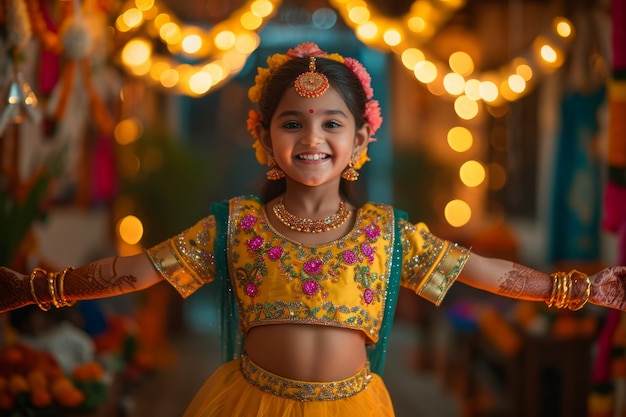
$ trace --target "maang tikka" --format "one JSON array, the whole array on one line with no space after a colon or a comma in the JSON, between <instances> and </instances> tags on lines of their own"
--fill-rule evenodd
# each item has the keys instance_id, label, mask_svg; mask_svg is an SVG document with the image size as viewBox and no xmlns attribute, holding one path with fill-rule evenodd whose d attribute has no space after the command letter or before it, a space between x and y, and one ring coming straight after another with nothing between
<instances>
[{"instance_id":1,"label":"maang tikka","mask_svg":"<svg viewBox=\"0 0 626 417\"><path fill-rule=\"evenodd\" d=\"M301 74L297 77L294 83L295 89L300 96L310 98L315 98L320 96L326 92L329 87L329 81L325 75L316 71L316 58L312 56L309 59L309 67L308 71Z\"/></svg>"}]
</instances>

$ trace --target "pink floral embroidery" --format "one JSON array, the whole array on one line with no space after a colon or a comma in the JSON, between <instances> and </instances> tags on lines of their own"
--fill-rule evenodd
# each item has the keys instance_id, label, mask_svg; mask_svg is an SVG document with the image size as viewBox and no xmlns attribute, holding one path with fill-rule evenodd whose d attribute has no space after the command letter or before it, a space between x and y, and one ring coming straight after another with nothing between
<instances>
[{"instance_id":1,"label":"pink floral embroidery","mask_svg":"<svg viewBox=\"0 0 626 417\"><path fill-rule=\"evenodd\" d=\"M250 283L248 284L247 284L245 289L246 293L249 297L253 297L257 296L260 292L260 291L256 284Z\"/></svg>"},{"instance_id":2,"label":"pink floral embroidery","mask_svg":"<svg viewBox=\"0 0 626 417\"><path fill-rule=\"evenodd\" d=\"M255 236L251 239L246 241L247 244L249 248L253 250L257 250L263 245L264 241L264 239L260 236Z\"/></svg>"},{"instance_id":3,"label":"pink floral embroidery","mask_svg":"<svg viewBox=\"0 0 626 417\"><path fill-rule=\"evenodd\" d=\"M346 263L350 265L356 263L357 259L357 257L355 253L351 250L347 250L343 252L343 258Z\"/></svg>"},{"instance_id":4,"label":"pink floral embroidery","mask_svg":"<svg viewBox=\"0 0 626 417\"><path fill-rule=\"evenodd\" d=\"M322 260L317 259L313 259L308 261L304 263L304 269L306 273L312 275L319 274L321 271L323 264Z\"/></svg>"},{"instance_id":5,"label":"pink floral embroidery","mask_svg":"<svg viewBox=\"0 0 626 417\"><path fill-rule=\"evenodd\" d=\"M272 260L276 260L280 259L283 253L283 248L279 246L273 246L268 252L268 257Z\"/></svg>"},{"instance_id":6,"label":"pink floral embroidery","mask_svg":"<svg viewBox=\"0 0 626 417\"><path fill-rule=\"evenodd\" d=\"M363 297L366 304L370 304L373 300L374 295L372 290L368 288L364 290Z\"/></svg>"},{"instance_id":7,"label":"pink floral embroidery","mask_svg":"<svg viewBox=\"0 0 626 417\"><path fill-rule=\"evenodd\" d=\"M370 240L374 240L380 236L380 229L378 225L376 224L370 224L372 225L367 225L365 228L365 233L366 237Z\"/></svg>"},{"instance_id":8,"label":"pink floral embroidery","mask_svg":"<svg viewBox=\"0 0 626 417\"><path fill-rule=\"evenodd\" d=\"M256 218L253 214L248 214L242 219L240 223L240 227L245 230L252 228L256 222Z\"/></svg>"},{"instance_id":9,"label":"pink floral embroidery","mask_svg":"<svg viewBox=\"0 0 626 417\"><path fill-rule=\"evenodd\" d=\"M314 280L306 280L303 284L303 290L306 295L312 295L318 292L319 290L319 284Z\"/></svg>"},{"instance_id":10,"label":"pink floral embroidery","mask_svg":"<svg viewBox=\"0 0 626 417\"><path fill-rule=\"evenodd\" d=\"M374 250L370 244L366 243L362 243L361 246L361 250L363 254L367 257L371 264L374 260Z\"/></svg>"}]
</instances>

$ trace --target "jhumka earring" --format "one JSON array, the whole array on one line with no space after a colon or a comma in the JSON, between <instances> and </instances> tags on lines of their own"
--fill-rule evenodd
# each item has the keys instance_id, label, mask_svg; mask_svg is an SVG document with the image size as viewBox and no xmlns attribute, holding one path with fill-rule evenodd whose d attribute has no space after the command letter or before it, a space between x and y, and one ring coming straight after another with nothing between
<instances>
[{"instance_id":1,"label":"jhumka earring","mask_svg":"<svg viewBox=\"0 0 626 417\"><path fill-rule=\"evenodd\" d=\"M315 98L324 94L329 87L329 81L325 75L316 71L316 57L310 57L309 64L309 70L299 75L294 82L294 86L296 91L300 96L310 98Z\"/></svg>"},{"instance_id":2,"label":"jhumka earring","mask_svg":"<svg viewBox=\"0 0 626 417\"><path fill-rule=\"evenodd\" d=\"M356 158L352 157L350 160L348 165L344 171L342 172L341 177L348 181L356 181L360 175L354 167L355 166L357 162Z\"/></svg>"},{"instance_id":3,"label":"jhumka earring","mask_svg":"<svg viewBox=\"0 0 626 417\"><path fill-rule=\"evenodd\" d=\"M278 166L273 156L269 156L269 162L268 164L270 168L270 170L266 172L266 175L268 180L278 180L284 177L285 177L285 173Z\"/></svg>"}]
</instances>

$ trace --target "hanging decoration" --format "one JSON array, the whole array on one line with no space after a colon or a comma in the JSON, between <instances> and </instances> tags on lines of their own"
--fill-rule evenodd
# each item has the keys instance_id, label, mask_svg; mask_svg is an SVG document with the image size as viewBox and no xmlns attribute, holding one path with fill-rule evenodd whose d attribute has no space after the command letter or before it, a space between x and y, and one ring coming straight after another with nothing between
<instances>
[{"instance_id":1,"label":"hanging decoration","mask_svg":"<svg viewBox=\"0 0 626 417\"><path fill-rule=\"evenodd\" d=\"M0 111L0 137L10 123L18 124L27 119L38 122L41 116L37 107L38 101L36 96L20 71L19 64L20 55L30 39L32 34L27 12L23 0L8 0L5 11L6 21L6 36L5 43L10 65L10 74L4 106Z\"/></svg>"}]
</instances>

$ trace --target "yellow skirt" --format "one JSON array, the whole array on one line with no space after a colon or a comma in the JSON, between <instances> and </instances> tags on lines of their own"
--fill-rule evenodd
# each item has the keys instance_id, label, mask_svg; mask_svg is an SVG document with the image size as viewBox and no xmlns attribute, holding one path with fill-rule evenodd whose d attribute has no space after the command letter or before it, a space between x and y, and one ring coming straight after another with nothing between
<instances>
[{"instance_id":1,"label":"yellow skirt","mask_svg":"<svg viewBox=\"0 0 626 417\"><path fill-rule=\"evenodd\" d=\"M354 376L343 381L324 383L297 381L286 379L270 373L257 366L247 356L223 365L214 372L199 390L185 412L184 417L332 417L340 416L345 417L355 416L364 417L393 417L394 413L390 397L380 376L369 373L369 369L365 368Z\"/></svg>"}]
</instances>

